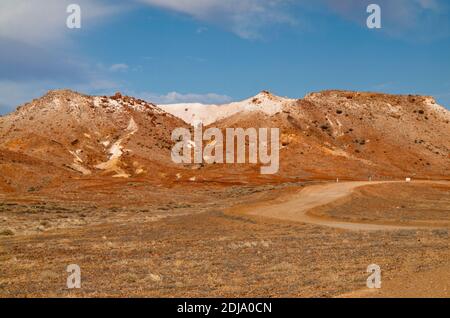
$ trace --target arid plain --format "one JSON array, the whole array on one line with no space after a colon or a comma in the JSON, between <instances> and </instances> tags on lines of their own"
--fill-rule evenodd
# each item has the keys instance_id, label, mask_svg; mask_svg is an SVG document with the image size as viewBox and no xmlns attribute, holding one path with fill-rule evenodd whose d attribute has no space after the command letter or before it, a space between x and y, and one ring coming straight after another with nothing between
<instances>
[{"instance_id":1,"label":"arid plain","mask_svg":"<svg viewBox=\"0 0 450 318\"><path fill-rule=\"evenodd\" d=\"M92 97L69 91L53 91L0 119L0 297L98 297L103 296L142 297L450 297L450 256L449 243L450 213L450 113L429 97L334 91L317 92L298 100L283 98L265 92L240 103L220 106L228 110L210 120L217 127L278 127L281 133L280 170L276 175L261 175L257 164L177 165L170 160L171 132L177 127L190 127L190 118L200 116L191 105L161 106L118 94L110 97ZM378 264L382 271L382 289L368 289L366 268L371 264ZM78 264L81 269L81 289L67 289L68 264Z\"/></svg>"}]
</instances>

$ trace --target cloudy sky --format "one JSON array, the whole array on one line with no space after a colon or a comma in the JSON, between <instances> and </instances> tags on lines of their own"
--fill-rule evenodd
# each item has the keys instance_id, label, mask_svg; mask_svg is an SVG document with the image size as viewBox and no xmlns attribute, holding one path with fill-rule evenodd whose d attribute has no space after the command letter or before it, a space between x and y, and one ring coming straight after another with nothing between
<instances>
[{"instance_id":1,"label":"cloudy sky","mask_svg":"<svg viewBox=\"0 0 450 318\"><path fill-rule=\"evenodd\" d=\"M308 92L326 89L343 89L433 95L445 106L450 106L450 3L445 0L234 0L104 0L0 0L0 114L11 111L20 104L40 96L50 89L67 88L90 94L110 94L119 91L159 103L191 102L222 103L251 96L265 89L282 96L301 97ZM382 28L378 30L366 28L367 6L371 3L378 3L382 10ZM66 28L67 6L73 2L81 6L81 29Z\"/></svg>"}]
</instances>

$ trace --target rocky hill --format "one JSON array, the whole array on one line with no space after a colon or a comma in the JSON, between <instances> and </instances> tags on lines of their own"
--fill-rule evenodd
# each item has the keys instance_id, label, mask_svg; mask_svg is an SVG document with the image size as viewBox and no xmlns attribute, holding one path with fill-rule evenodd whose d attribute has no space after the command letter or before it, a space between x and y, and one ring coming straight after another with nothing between
<instances>
[{"instance_id":1,"label":"rocky hill","mask_svg":"<svg viewBox=\"0 0 450 318\"><path fill-rule=\"evenodd\" d=\"M114 96L92 97L66 90L51 91L41 98L21 106L13 113L0 118L0 185L9 190L22 189L28 184L37 184L41 187L73 177L136 177L145 176L158 177L154 174L155 170L165 171L160 165L170 166L171 132L177 127L188 127L185 123L165 112L153 104L118 93Z\"/></svg>"},{"instance_id":2,"label":"rocky hill","mask_svg":"<svg viewBox=\"0 0 450 318\"><path fill-rule=\"evenodd\" d=\"M342 91L327 91L309 94L304 99L291 99L275 96L266 91L246 100L225 105L203 105L199 104L157 105L118 93L113 96L89 96L66 90L50 92L41 98L21 106L14 112L0 118L0 191L35 191L47 187L58 187L68 180L94 180L135 179L171 184L178 182L207 182L230 183L294 181L308 179L382 179L411 177L417 178L450 179L450 112L436 103L433 98L421 96L403 96ZM178 165L170 160L172 145L171 132L181 126L192 130L191 124L200 119L204 124L224 129L229 127L280 128L281 137L280 168L278 175L261 176L258 166L246 164Z\"/></svg>"},{"instance_id":3,"label":"rocky hill","mask_svg":"<svg viewBox=\"0 0 450 318\"><path fill-rule=\"evenodd\" d=\"M280 155L280 175L290 178L297 177L308 179L324 178L359 179L402 178L406 177L446 179L450 178L450 112L437 104L433 98L421 96L402 96L373 93L361 93L345 91L326 91L309 94L303 99L283 103L280 112L270 116L261 112L240 113L219 121L213 125L221 127L280 127L282 149Z\"/></svg>"}]
</instances>

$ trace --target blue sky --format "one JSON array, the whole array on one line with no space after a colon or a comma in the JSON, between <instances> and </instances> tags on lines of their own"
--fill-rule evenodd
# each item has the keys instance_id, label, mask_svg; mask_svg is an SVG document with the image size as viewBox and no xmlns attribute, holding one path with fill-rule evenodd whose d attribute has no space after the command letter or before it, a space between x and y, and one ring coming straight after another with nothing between
<instances>
[{"instance_id":1,"label":"blue sky","mask_svg":"<svg viewBox=\"0 0 450 318\"><path fill-rule=\"evenodd\" d=\"M389 93L433 95L444 106L450 107L450 4L444 0L319 0L314 2L303 0L141 0L119 1L84 0L3 0L0 4L0 113L9 112L21 103L40 96L50 89L69 88L88 94L112 94L119 91L159 103L188 102L222 103L249 97L265 89L282 96L302 97L308 92L329 89L341 89L384 92ZM67 29L66 24L66 6L75 2L81 6L82 29ZM381 6L382 29L368 29L366 6L375 2Z\"/></svg>"}]
</instances>

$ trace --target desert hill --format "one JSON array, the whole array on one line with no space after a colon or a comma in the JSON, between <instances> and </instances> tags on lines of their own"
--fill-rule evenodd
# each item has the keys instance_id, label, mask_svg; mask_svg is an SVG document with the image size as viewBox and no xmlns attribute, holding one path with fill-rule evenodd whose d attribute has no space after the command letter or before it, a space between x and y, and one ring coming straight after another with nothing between
<instances>
[{"instance_id":1,"label":"desert hill","mask_svg":"<svg viewBox=\"0 0 450 318\"><path fill-rule=\"evenodd\" d=\"M280 106L280 111L273 115L268 115L262 112L243 112L218 121L213 125L219 127L280 127L282 149L280 155L280 174L289 177L298 177L307 179L322 178L328 179L332 176L344 179L349 178L403 178L407 176L419 178L450 178L450 112L437 104L432 97L416 96L402 96L372 93L361 93L345 91L325 91L307 95L304 99L294 100L283 100Z\"/></svg>"},{"instance_id":2,"label":"desert hill","mask_svg":"<svg viewBox=\"0 0 450 318\"><path fill-rule=\"evenodd\" d=\"M31 180L36 180L43 187L55 181L54 175L61 182L67 178L84 176L89 177L132 177L147 176L158 177L152 173L156 170L164 171L160 164L170 165L171 133L174 128L187 126L184 122L166 113L153 104L137 99L119 94L109 97L93 97L66 90L50 92L41 98L21 106L13 113L0 118L0 147L1 151L0 164L0 186L12 189L21 188L26 180L31 184Z\"/></svg>"},{"instance_id":3,"label":"desert hill","mask_svg":"<svg viewBox=\"0 0 450 318\"><path fill-rule=\"evenodd\" d=\"M201 182L237 183L292 181L310 179L385 179L411 177L417 178L450 179L450 112L436 103L432 97L406 96L340 91L327 91L309 94L304 99L290 99L276 96L266 91L246 100L225 105L205 105L197 104L157 105L118 93L113 96L88 96L67 90L51 91L41 98L21 106L14 112L0 118L0 188L4 191L29 191L32 183L35 188L56 187L70 179L85 180L137 179L169 184L180 182ZM174 143L171 139L172 130L178 127L192 128L191 124L197 119L207 125L224 129L230 127L279 127L281 136L280 169L276 176L260 176L258 166L246 164L176 165L170 160L170 152Z\"/></svg>"}]
</instances>

